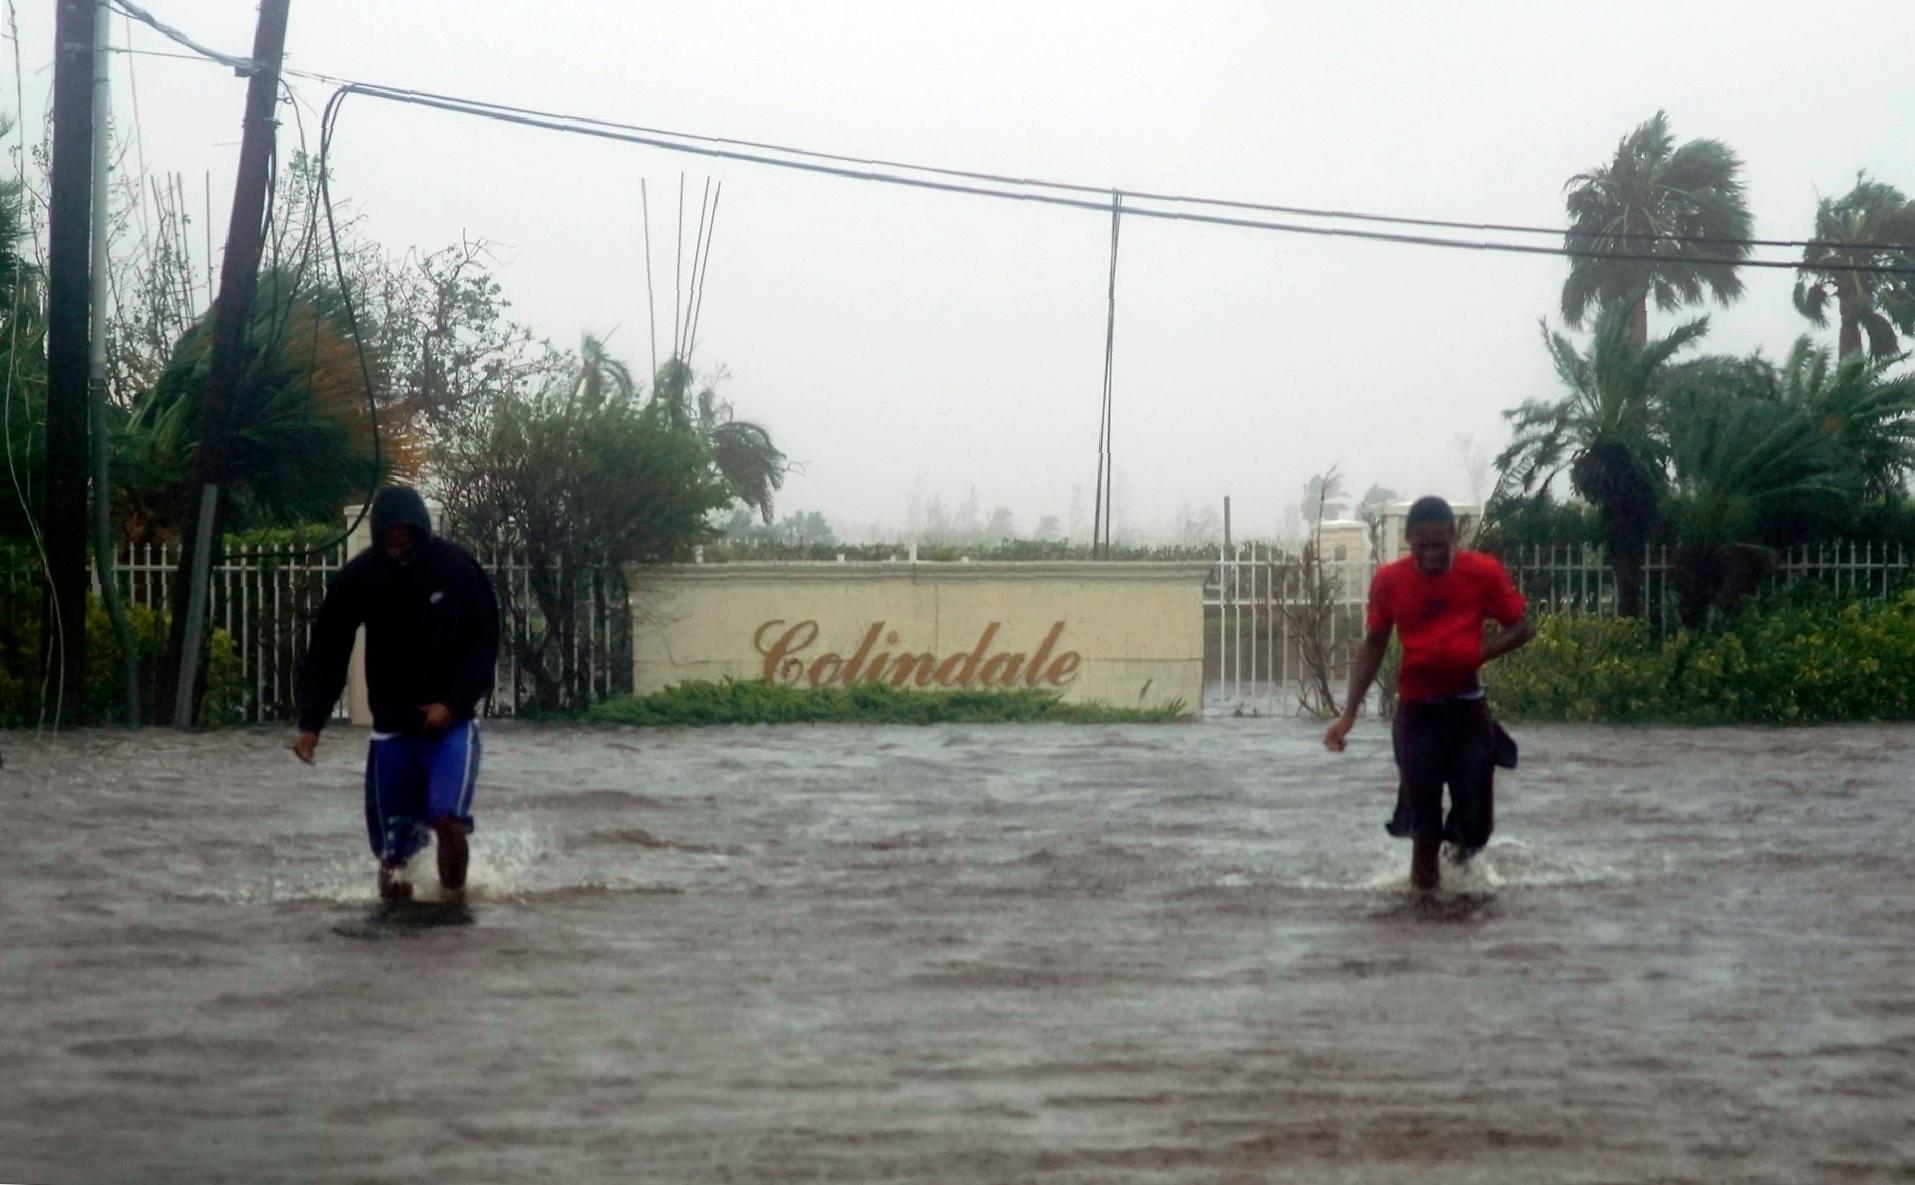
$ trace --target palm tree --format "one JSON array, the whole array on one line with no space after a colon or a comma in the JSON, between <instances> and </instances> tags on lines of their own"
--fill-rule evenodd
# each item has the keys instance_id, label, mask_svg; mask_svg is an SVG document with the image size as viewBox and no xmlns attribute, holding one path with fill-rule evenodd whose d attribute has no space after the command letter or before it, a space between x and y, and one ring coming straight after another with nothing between
<instances>
[{"instance_id":1,"label":"palm tree","mask_svg":"<svg viewBox=\"0 0 1915 1185\"><path fill-rule=\"evenodd\" d=\"M1797 309L1819 327L1828 325L1828 305L1834 302L1839 325L1838 356L1845 360L1863 348L1865 333L1870 354L1893 357L1901 352L1898 334L1915 334L1915 206L1896 188L1858 173L1856 187L1839 199L1823 198L1818 204L1812 244L1806 248L1793 298ZM1830 269L1832 265L1843 267L1892 267L1910 269L1899 273Z\"/></svg>"},{"instance_id":2,"label":"palm tree","mask_svg":"<svg viewBox=\"0 0 1915 1185\"><path fill-rule=\"evenodd\" d=\"M1756 589L1773 562L1774 548L1796 541L1833 521L1859 494L1862 480L1835 437L1817 430L1812 414L1803 405L1773 398L1760 370L1730 361L1709 381L1669 395L1670 452L1674 477L1662 512L1676 535L1675 577L1681 621L1691 629L1704 623L1711 608L1726 610Z\"/></svg>"},{"instance_id":3,"label":"palm tree","mask_svg":"<svg viewBox=\"0 0 1915 1185\"><path fill-rule=\"evenodd\" d=\"M1699 318L1644 346L1633 341L1634 310L1627 303L1611 302L1599 312L1587 353L1579 353L1571 341L1542 325L1545 345L1568 392L1556 401L1531 400L1504 414L1513 424L1513 440L1496 461L1504 477L1498 484L1501 497L1526 496L1546 487L1567 468L1572 489L1601 513L1617 590L1618 611L1627 617L1641 614L1643 551L1658 520L1658 505L1666 485L1667 444L1657 402L1670 359L1707 333L1707 318Z\"/></svg>"},{"instance_id":4,"label":"palm tree","mask_svg":"<svg viewBox=\"0 0 1915 1185\"><path fill-rule=\"evenodd\" d=\"M773 501L790 466L786 455L775 446L767 429L754 422L735 419L733 405L717 396L716 385L724 376L722 371L711 378L693 395L694 378L687 362L675 357L661 364L653 386L653 403L704 439L711 453L714 467L738 500L757 511L767 525L773 521Z\"/></svg>"},{"instance_id":5,"label":"palm tree","mask_svg":"<svg viewBox=\"0 0 1915 1185\"><path fill-rule=\"evenodd\" d=\"M1735 266L1749 254L1752 223L1739 174L1742 161L1726 143L1712 139L1691 140L1677 147L1665 113L1660 111L1619 143L1613 161L1570 178L1565 201L1571 222L1564 244L1574 254L1562 297L1562 315L1569 325L1580 328L1590 311L1615 302L1633 303L1633 340L1639 348L1648 342L1647 303L1652 294L1660 311L1672 312L1710 296L1727 306L1744 291Z\"/></svg>"},{"instance_id":6,"label":"palm tree","mask_svg":"<svg viewBox=\"0 0 1915 1185\"><path fill-rule=\"evenodd\" d=\"M234 397L229 427L230 473L221 501L220 529L300 524L335 519L340 508L388 477L415 477L423 463L422 447L405 423L388 411L380 418L376 461L373 425L355 350L341 322L327 312L326 295L279 295L278 276L261 278L261 300L248 329L245 368ZM140 396L118 435L114 482L129 533L161 537L186 520L189 501L197 495L190 476L199 441L199 407L211 354L210 316L182 337L154 388Z\"/></svg>"},{"instance_id":7,"label":"palm tree","mask_svg":"<svg viewBox=\"0 0 1915 1185\"><path fill-rule=\"evenodd\" d=\"M1804 412L1810 426L1842 448L1861 479L1863 497L1878 502L1900 496L1910 473L1915 471L1915 374L1892 378L1886 373L1894 360L1854 353L1832 366L1829 351L1800 338L1776 378L1779 398Z\"/></svg>"},{"instance_id":8,"label":"palm tree","mask_svg":"<svg viewBox=\"0 0 1915 1185\"><path fill-rule=\"evenodd\" d=\"M572 384L571 395L589 407L602 406L608 396L623 401L636 397L636 384L628 365L608 354L602 339L587 334L582 337L578 365Z\"/></svg>"}]
</instances>

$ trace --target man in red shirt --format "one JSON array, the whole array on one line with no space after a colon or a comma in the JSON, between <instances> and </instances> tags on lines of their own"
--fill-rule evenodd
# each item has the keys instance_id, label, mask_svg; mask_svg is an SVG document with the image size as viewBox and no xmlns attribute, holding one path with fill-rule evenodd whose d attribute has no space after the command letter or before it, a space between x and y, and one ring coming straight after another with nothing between
<instances>
[{"instance_id":1,"label":"man in red shirt","mask_svg":"<svg viewBox=\"0 0 1915 1185\"><path fill-rule=\"evenodd\" d=\"M1389 830L1413 839L1412 884L1421 889L1435 888L1439 878L1437 855L1447 838L1465 858L1486 844L1493 826L1493 776L1498 744L1477 671L1482 665L1525 644L1532 637L1522 598L1495 557L1456 548L1456 523L1450 506L1440 498L1425 497L1412 504L1405 525L1411 555L1378 568L1369 591L1366 636L1354 655L1350 690L1344 713L1327 729L1325 746L1339 753L1384 656L1393 627L1403 643L1393 744L1400 775L1398 810ZM1484 622L1494 619L1502 629L1485 641ZM1452 804L1446 821L1441 809L1445 784Z\"/></svg>"}]
</instances>

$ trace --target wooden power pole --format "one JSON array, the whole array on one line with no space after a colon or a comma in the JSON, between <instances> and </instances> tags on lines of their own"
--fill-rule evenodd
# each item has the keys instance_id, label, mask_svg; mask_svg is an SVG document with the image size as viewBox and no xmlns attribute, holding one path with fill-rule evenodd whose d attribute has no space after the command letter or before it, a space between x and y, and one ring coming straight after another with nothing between
<instances>
[{"instance_id":1,"label":"wooden power pole","mask_svg":"<svg viewBox=\"0 0 1915 1185\"><path fill-rule=\"evenodd\" d=\"M219 490L229 477L232 400L240 383L245 338L255 299L264 235L263 217L276 129L275 113L290 0L261 0L252 57L254 65L248 89L234 199L214 314L208 377L198 409L198 437L194 481L200 491L190 537L192 545L183 564L184 613L175 615L179 662L173 716L176 727L191 727L195 714L195 690L205 616L213 538L217 527Z\"/></svg>"},{"instance_id":2,"label":"wooden power pole","mask_svg":"<svg viewBox=\"0 0 1915 1185\"><path fill-rule=\"evenodd\" d=\"M49 219L46 430L42 523L49 583L42 644L51 648L58 694L55 722L77 722L84 695L88 525L89 425L88 358L93 83L96 12L94 0L60 0L57 8Z\"/></svg>"}]
</instances>

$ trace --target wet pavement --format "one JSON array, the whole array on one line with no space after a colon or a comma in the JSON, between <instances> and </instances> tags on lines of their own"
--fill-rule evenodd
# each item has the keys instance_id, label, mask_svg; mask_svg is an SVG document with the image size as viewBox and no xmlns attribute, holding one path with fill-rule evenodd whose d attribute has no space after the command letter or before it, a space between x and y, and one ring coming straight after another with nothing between
<instances>
[{"instance_id":1,"label":"wet pavement","mask_svg":"<svg viewBox=\"0 0 1915 1185\"><path fill-rule=\"evenodd\" d=\"M801 727L639 732L510 725L489 727L473 837L473 924L338 935L370 908L373 871L359 811L364 732L328 732L317 769L296 764L281 732L0 734L0 1180L184 1182L535 1181L783 1182L1915 1182L1915 729L1733 730L1522 728L1523 768L1500 782L1495 842L1432 900L1407 890L1407 846L1382 832L1393 790L1385 730L1367 722L1339 759L1300 721L1231 720L1172 726Z\"/></svg>"}]
</instances>

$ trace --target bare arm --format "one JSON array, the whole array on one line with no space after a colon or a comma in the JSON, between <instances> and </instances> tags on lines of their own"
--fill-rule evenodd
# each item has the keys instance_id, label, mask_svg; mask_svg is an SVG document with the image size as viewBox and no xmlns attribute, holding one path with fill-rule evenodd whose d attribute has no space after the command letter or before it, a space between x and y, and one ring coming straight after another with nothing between
<instances>
[{"instance_id":1,"label":"bare arm","mask_svg":"<svg viewBox=\"0 0 1915 1185\"><path fill-rule=\"evenodd\" d=\"M1534 628L1531 622L1525 617L1511 625L1501 626L1496 634L1483 643L1480 659L1485 664L1514 651L1529 642L1534 637Z\"/></svg>"},{"instance_id":2,"label":"bare arm","mask_svg":"<svg viewBox=\"0 0 1915 1185\"><path fill-rule=\"evenodd\" d=\"M1324 737L1325 747L1334 752L1343 752L1345 739L1355 723L1358 710L1376 676L1386 652L1390 633L1387 627L1381 630L1369 631L1356 649L1353 657L1350 687L1343 712L1330 726Z\"/></svg>"}]
</instances>

